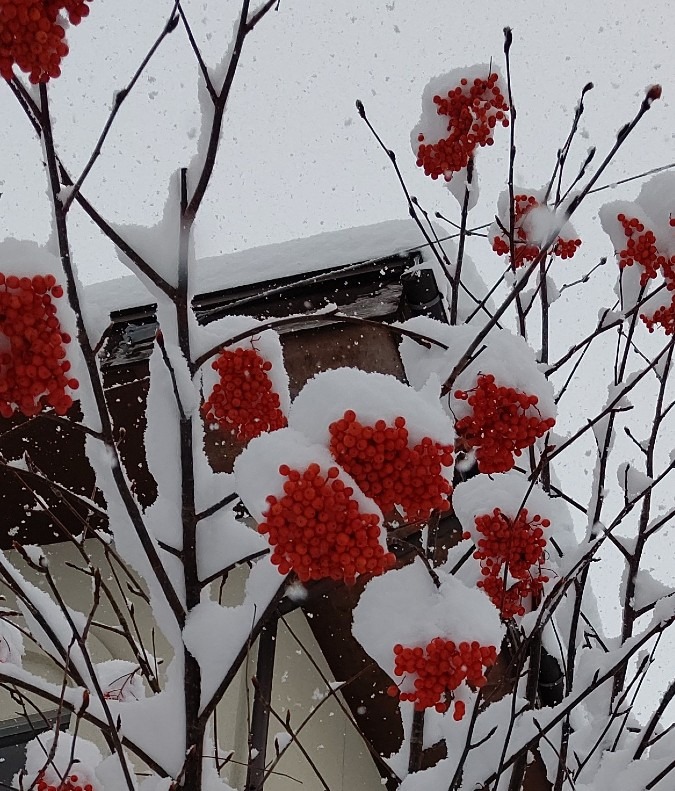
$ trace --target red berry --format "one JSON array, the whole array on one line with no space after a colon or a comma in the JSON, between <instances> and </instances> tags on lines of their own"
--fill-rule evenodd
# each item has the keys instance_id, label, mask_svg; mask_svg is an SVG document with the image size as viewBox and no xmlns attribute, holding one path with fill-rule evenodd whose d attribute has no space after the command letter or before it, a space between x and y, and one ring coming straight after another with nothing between
<instances>
[{"instance_id":1,"label":"red berry","mask_svg":"<svg viewBox=\"0 0 675 791\"><path fill-rule=\"evenodd\" d=\"M365 494L373 499L385 514L390 514L398 504L409 521L426 521L433 510L446 511L450 508L448 498L452 487L442 474L442 467L453 465L452 445L442 445L426 437L414 447L410 447L405 418L398 416L391 425L380 419L372 426L361 424L352 410L347 410L341 419L330 425L330 450L333 457L347 473L351 475Z\"/></svg>"},{"instance_id":2,"label":"red berry","mask_svg":"<svg viewBox=\"0 0 675 791\"><path fill-rule=\"evenodd\" d=\"M620 268L636 265L640 268L640 285L645 288L650 280L657 278L660 273L664 277L668 291L675 291L675 255L668 256L657 248L655 234L634 217L628 217L622 213L616 216L623 229L626 239L625 247L616 252ZM643 313L640 317L651 333L658 324L662 326L666 335L675 333L675 296L669 304L656 309L652 316ZM672 216L669 225L673 225Z\"/></svg>"},{"instance_id":3,"label":"red berry","mask_svg":"<svg viewBox=\"0 0 675 791\"><path fill-rule=\"evenodd\" d=\"M31 788L35 787L36 791L96 791L95 786L76 774L72 774L62 780L58 779L49 781L45 779L45 771L41 771L36 778L36 785ZM50 776L54 777L54 773Z\"/></svg>"},{"instance_id":4,"label":"red berry","mask_svg":"<svg viewBox=\"0 0 675 791\"><path fill-rule=\"evenodd\" d=\"M79 387L78 379L65 377L71 366L67 360L64 345L70 342L70 336L62 332L52 299L64 294L53 275L37 275L32 278L0 275L0 334L4 336L8 348L0 357L0 416L7 418L19 412L29 417L36 415L48 406L62 416L72 406L72 398L66 391Z\"/></svg>"},{"instance_id":5,"label":"red berry","mask_svg":"<svg viewBox=\"0 0 675 791\"><path fill-rule=\"evenodd\" d=\"M541 251L540 246L529 239L525 225L526 216L533 209L539 206L539 202L534 196L525 194L516 194L514 198L514 242L515 252L512 267L517 268L535 260ZM571 258L582 243L580 239L565 239L559 236L555 242L551 251L554 255L563 259ZM510 245L508 236L501 232L494 237L492 244L493 249L499 256L510 254ZM508 228L510 222L509 217L500 217L502 225Z\"/></svg>"},{"instance_id":6,"label":"red berry","mask_svg":"<svg viewBox=\"0 0 675 791\"><path fill-rule=\"evenodd\" d=\"M213 391L202 407L206 420L218 423L220 428L236 435L237 441L247 441L263 433L285 427L287 423L284 415L280 408L280 399L278 394L273 391L269 373L273 365L262 358L254 348L246 349L240 347L233 350L224 350L211 366L219 373L220 381L214 385Z\"/></svg>"},{"instance_id":7,"label":"red berry","mask_svg":"<svg viewBox=\"0 0 675 791\"><path fill-rule=\"evenodd\" d=\"M455 398L467 401L473 412L457 421L456 432L467 447L476 448L476 458L479 471L483 473L507 472L515 466L515 459L525 448L529 447L555 425L554 418L542 418L537 406L538 398L511 388L500 387L496 384L493 375L478 375L476 386L470 391L455 391Z\"/></svg>"},{"instance_id":8,"label":"red berry","mask_svg":"<svg viewBox=\"0 0 675 791\"><path fill-rule=\"evenodd\" d=\"M491 145L493 142L492 131L498 120L506 127L509 123L504 113L509 109L498 83L498 74L492 73L485 79L475 79L470 87L466 79L461 79L461 85L449 90L446 97L438 95L433 97L437 113L448 117L447 131L449 136L432 144L425 144L423 135L418 135L417 165L423 168L425 173L433 179L442 176L449 181L453 174L465 168L479 146Z\"/></svg>"},{"instance_id":9,"label":"red berry","mask_svg":"<svg viewBox=\"0 0 675 791\"><path fill-rule=\"evenodd\" d=\"M413 677L414 692L400 692L398 685L391 685L388 689L388 694L393 697L398 695L402 701L414 702L416 710L422 710L433 707L440 713L447 711L455 690L464 682L474 689L484 686L487 681L483 670L496 664L497 654L495 646L482 646L476 641L471 643L461 642L458 646L451 640L436 637L425 646L407 647L399 645L394 646L395 665L393 674L398 677L409 675ZM457 721L463 718L465 711L465 704L461 701L455 701L453 718Z\"/></svg>"},{"instance_id":10,"label":"red berry","mask_svg":"<svg viewBox=\"0 0 675 791\"><path fill-rule=\"evenodd\" d=\"M29 78L32 83L45 82L60 75L60 61L68 52L63 25L58 23L59 12L65 11L71 23L76 25L90 11L84 0L7 0L0 4L0 75L8 80L12 79L14 66L29 74Z\"/></svg>"},{"instance_id":11,"label":"red berry","mask_svg":"<svg viewBox=\"0 0 675 791\"><path fill-rule=\"evenodd\" d=\"M476 530L483 536L477 542L473 557L481 562L482 577L476 584L485 591L504 619L525 614L524 601L532 595L539 595L548 579L541 571L545 559L544 550L546 543L542 528L550 527L550 521L537 514L530 516L524 507L515 518L509 518L497 507L490 513L475 517ZM506 577L516 580L509 588L504 587Z\"/></svg>"},{"instance_id":12,"label":"red berry","mask_svg":"<svg viewBox=\"0 0 675 791\"><path fill-rule=\"evenodd\" d=\"M271 560L283 575L293 570L302 582L328 578L352 584L360 574L380 574L394 566L395 556L391 553L386 553L380 543L381 526L378 515L361 513L355 500L351 496L354 492L338 478L339 470L334 466L323 472L318 464L310 464L304 471L294 470L285 465L280 466L279 473L288 479L283 486L283 494L267 496L268 509L264 512L264 521L258 527L259 532L268 536L268 540L273 549Z\"/></svg>"}]
</instances>

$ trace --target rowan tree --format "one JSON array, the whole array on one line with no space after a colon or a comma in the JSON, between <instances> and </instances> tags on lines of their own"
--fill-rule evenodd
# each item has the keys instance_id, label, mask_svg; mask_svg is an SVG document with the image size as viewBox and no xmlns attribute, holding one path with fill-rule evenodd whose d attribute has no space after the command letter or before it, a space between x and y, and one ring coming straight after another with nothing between
<instances>
[{"instance_id":1,"label":"rowan tree","mask_svg":"<svg viewBox=\"0 0 675 791\"><path fill-rule=\"evenodd\" d=\"M67 0L13 0L0 3L0 74L42 145L55 232L45 248L16 241L0 245L0 440L48 418L81 433L97 483L94 497L62 491L86 510L54 525L79 554L78 571L91 579L91 600L78 610L65 603L45 548L23 544L0 556L0 578L10 597L0 619L0 683L24 712L45 705L72 712L70 733L55 728L33 740L13 787L43 791L226 790L228 745L219 741L214 715L257 639L279 620L282 601L299 607L317 591L357 586L362 592L353 614L353 636L388 678L385 690L397 704L404 735L398 752L376 758L388 789L605 789L614 781L629 791L671 788L673 732L666 722L675 682L670 682L650 717L641 721L630 710L675 617L673 590L650 573L648 550L663 541L675 513L668 500L672 455L675 252L673 172L646 174L638 201L608 203L600 217L616 257L616 302L593 302L594 261L579 282L566 282L566 263L585 254L572 223L626 141L662 93L651 85L608 152L578 157L574 146L591 84L585 86L552 172L536 185L514 185L516 117L510 70L512 34L505 29L503 71L492 60L431 79L422 99L422 117L411 133L412 155L425 175L450 187L449 210L433 217L420 205L360 101L357 110L390 162L420 236L421 263L408 275L433 272L435 307L392 325L406 379L344 367L316 374L293 399L277 330L290 321L335 324L360 321L333 308L266 321L242 315L201 323L194 309L194 226L214 172L222 124L241 53L259 24L273 24L274 0L253 8L244 0L231 45L218 68L207 63L180 1L128 85L117 93L99 141L79 175L61 157L52 122L51 86L68 54L67 23L86 22L89 4ZM204 144L194 161L179 168L167 198L166 223L141 244L107 221L86 198L87 183L121 107L158 48L185 34L199 68ZM77 274L70 231L73 206L83 208L157 302L146 411L145 460L157 488L149 503L136 490L102 374L100 317L91 317ZM250 719L247 789L274 788L276 764L290 745L302 746L304 728L272 709L268 690L258 677L251 681L256 706L268 716ZM608 546L622 557L621 634L606 638L591 590L591 570ZM579 287L599 318L587 338L558 337L550 329L557 295ZM603 408L591 412L568 396L597 345L613 357ZM161 667L136 628L134 603L114 589L113 577L146 601L172 653ZM505 192L500 197L478 195L478 168L492 167L490 147L499 134L511 137ZM557 466L583 454L592 436L597 458L588 497L558 477ZM112 664L93 661L91 631L104 625L124 641L127 654ZM46 507L38 489L39 459L5 457L0 462ZM233 476L215 472L204 447L213 432L237 450ZM24 642L34 645L63 677L60 686L21 666ZM243 602L228 606L220 598L234 568L246 577ZM283 729L275 757L265 753L270 715ZM495 220L481 229L470 222L476 206L486 206ZM502 269L495 284L469 253ZM326 678L327 696L338 698L349 720L339 685ZM112 605L116 621L102 625L101 602ZM42 588L19 570L17 555L43 583ZM321 788L329 788L311 756L303 750ZM92 540L102 545L104 565L89 550ZM562 412L576 427L559 432ZM83 727L99 733L94 742L80 735ZM166 256L168 227L177 243Z\"/></svg>"}]
</instances>

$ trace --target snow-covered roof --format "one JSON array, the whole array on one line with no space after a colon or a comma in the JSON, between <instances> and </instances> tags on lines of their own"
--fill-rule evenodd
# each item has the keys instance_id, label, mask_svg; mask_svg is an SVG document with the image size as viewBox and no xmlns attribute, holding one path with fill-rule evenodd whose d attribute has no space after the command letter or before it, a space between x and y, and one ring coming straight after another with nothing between
<instances>
[{"instance_id":1,"label":"snow-covered roof","mask_svg":"<svg viewBox=\"0 0 675 791\"><path fill-rule=\"evenodd\" d=\"M273 280L277 278L323 271L406 252L424 244L424 239L417 225L412 220L395 220L366 226L319 234L314 236L198 260L193 276L192 293L203 294ZM87 305L105 313L146 305L154 301L153 296L136 276L129 275L121 278L89 285L85 289Z\"/></svg>"}]
</instances>

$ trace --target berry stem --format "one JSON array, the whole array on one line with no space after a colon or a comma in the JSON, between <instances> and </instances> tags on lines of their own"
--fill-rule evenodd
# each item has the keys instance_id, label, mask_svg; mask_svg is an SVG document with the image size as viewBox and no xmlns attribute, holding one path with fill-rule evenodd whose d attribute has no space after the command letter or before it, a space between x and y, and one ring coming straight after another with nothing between
<instances>
[{"instance_id":1,"label":"berry stem","mask_svg":"<svg viewBox=\"0 0 675 791\"><path fill-rule=\"evenodd\" d=\"M467 231L468 217L471 195L472 184L474 173L474 159L471 155L466 167L466 184L462 207L460 223L460 233L459 237L457 258L454 275L451 281L451 294L450 317L449 323L453 325L457 323L458 305L463 259L467 236Z\"/></svg>"}]
</instances>

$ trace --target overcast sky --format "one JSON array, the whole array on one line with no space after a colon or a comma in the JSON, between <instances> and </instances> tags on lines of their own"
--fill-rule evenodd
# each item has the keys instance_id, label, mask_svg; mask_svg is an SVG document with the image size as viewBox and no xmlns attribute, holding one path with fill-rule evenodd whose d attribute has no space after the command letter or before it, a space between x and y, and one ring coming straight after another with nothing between
<instances>
[{"instance_id":1,"label":"overcast sky","mask_svg":"<svg viewBox=\"0 0 675 791\"><path fill-rule=\"evenodd\" d=\"M609 174L612 180L673 160L673 52L668 37L674 14L667 2L619 2L576 0L564 2L405 0L281 1L279 11L270 15L248 40L230 104L216 176L198 228L198 255L208 255L407 215L405 205L389 165L354 111L354 100L361 97L374 124L397 153L412 190L430 207L457 214L453 200L415 169L408 133L419 117L421 91L429 78L455 67L494 60L502 66L502 28L513 27L513 83L519 115L517 181L539 187L547 178L583 84L594 81L576 153L580 158L591 143L606 151L618 127L634 114L646 85L664 82L664 100L656 104ZM102 213L119 223L152 224L160 217L171 172L189 162L195 150L199 123L195 70L180 28L168 39L127 103L83 191ZM109 110L114 89L123 87L169 14L171 0L140 4L129 0L93 0L90 17L70 33L71 53L64 63L64 75L52 85L58 145L73 174L85 162ZM36 193L44 193L36 144L8 89L0 91L2 166L0 170L0 235L29 236L43 241L48 231L46 211L36 211ZM217 62L228 39L238 1L188 2L185 6L210 64ZM84 221L74 235L75 254L83 281L101 280L121 272L111 250ZM490 219L491 201L505 179L506 134L478 160L484 199L474 215L476 222ZM637 187L623 190L621 196L635 194Z\"/></svg>"}]
</instances>

